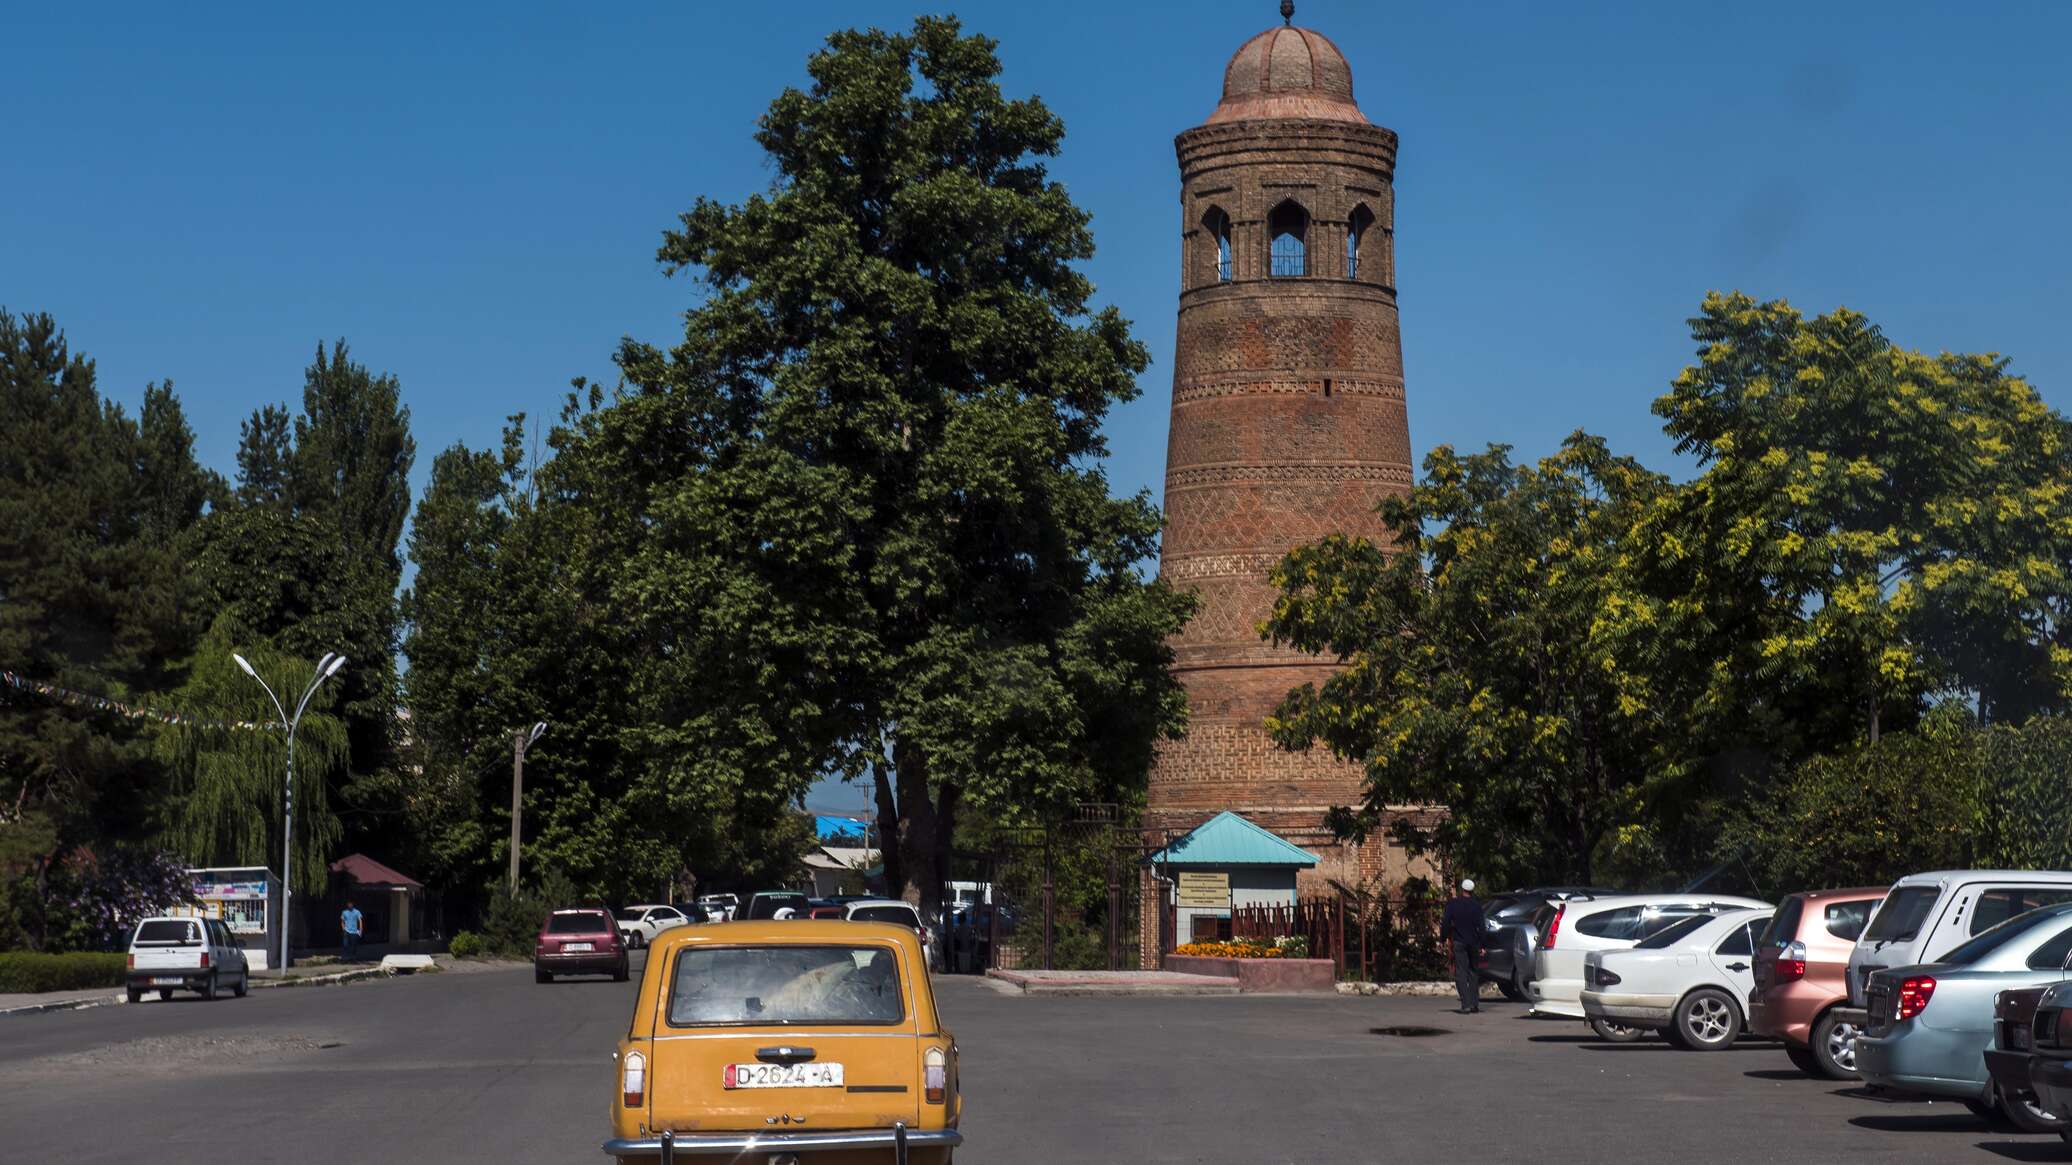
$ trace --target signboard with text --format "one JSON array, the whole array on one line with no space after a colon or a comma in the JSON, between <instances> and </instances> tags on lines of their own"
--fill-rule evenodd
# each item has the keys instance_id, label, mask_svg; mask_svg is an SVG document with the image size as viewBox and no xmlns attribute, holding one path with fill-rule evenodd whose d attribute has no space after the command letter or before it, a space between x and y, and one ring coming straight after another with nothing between
<instances>
[{"instance_id":1,"label":"signboard with text","mask_svg":"<svg viewBox=\"0 0 2072 1165\"><path fill-rule=\"evenodd\" d=\"M1182 871L1177 874L1177 907L1229 909L1231 902L1229 875L1223 872Z\"/></svg>"}]
</instances>

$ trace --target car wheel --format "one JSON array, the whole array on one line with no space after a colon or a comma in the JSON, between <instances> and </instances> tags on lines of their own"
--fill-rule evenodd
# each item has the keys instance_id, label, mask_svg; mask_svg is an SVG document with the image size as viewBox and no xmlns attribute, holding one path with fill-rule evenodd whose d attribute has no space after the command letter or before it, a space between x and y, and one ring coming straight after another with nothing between
<instances>
[{"instance_id":1,"label":"car wheel","mask_svg":"<svg viewBox=\"0 0 2072 1165\"><path fill-rule=\"evenodd\" d=\"M2013 1095L1996 1087L1995 1096L2002 1116L2018 1130L2024 1133L2039 1134L2059 1132L2066 1128L2066 1122L2056 1117L2043 1108L2033 1095Z\"/></svg>"},{"instance_id":2,"label":"car wheel","mask_svg":"<svg viewBox=\"0 0 2072 1165\"><path fill-rule=\"evenodd\" d=\"M250 973L248 969L240 975L233 990L234 995L239 998L247 997L250 986Z\"/></svg>"},{"instance_id":3,"label":"car wheel","mask_svg":"<svg viewBox=\"0 0 2072 1165\"><path fill-rule=\"evenodd\" d=\"M1601 1039L1616 1043L1630 1043L1638 1041L1646 1036L1648 1029L1601 1018L1591 1018L1588 1024Z\"/></svg>"},{"instance_id":4,"label":"car wheel","mask_svg":"<svg viewBox=\"0 0 2072 1165\"><path fill-rule=\"evenodd\" d=\"M217 974L212 972L200 990L201 998L207 1001L215 1001L218 997L218 979Z\"/></svg>"},{"instance_id":5,"label":"car wheel","mask_svg":"<svg viewBox=\"0 0 2072 1165\"><path fill-rule=\"evenodd\" d=\"M535 972L536 983L548 983L552 981L552 974L542 969L536 967Z\"/></svg>"},{"instance_id":6,"label":"car wheel","mask_svg":"<svg viewBox=\"0 0 2072 1165\"><path fill-rule=\"evenodd\" d=\"M1991 1100L1966 1099L1961 1102L1972 1114L1990 1126L1997 1128L2003 1125L2003 1117L2001 1111Z\"/></svg>"},{"instance_id":7,"label":"car wheel","mask_svg":"<svg viewBox=\"0 0 2072 1165\"><path fill-rule=\"evenodd\" d=\"M627 962L622 960L613 973L613 980L616 982L626 982L629 978L629 966Z\"/></svg>"},{"instance_id":8,"label":"car wheel","mask_svg":"<svg viewBox=\"0 0 2072 1165\"><path fill-rule=\"evenodd\" d=\"M1832 1011L1821 1016L1811 1032L1811 1049L1819 1065L1820 1072L1832 1080L1851 1080L1860 1078L1855 1066L1856 1038L1860 1034L1855 1025L1840 1021Z\"/></svg>"},{"instance_id":9,"label":"car wheel","mask_svg":"<svg viewBox=\"0 0 2072 1165\"><path fill-rule=\"evenodd\" d=\"M1825 1074L1819 1057L1812 1048L1787 1044L1785 1050L1790 1061L1801 1071L1810 1076L1821 1076Z\"/></svg>"},{"instance_id":10,"label":"car wheel","mask_svg":"<svg viewBox=\"0 0 2072 1165\"><path fill-rule=\"evenodd\" d=\"M1525 1002L1529 1000L1529 993L1523 985L1510 978L1506 978L1498 981L1497 985L1504 998L1513 1002Z\"/></svg>"},{"instance_id":11,"label":"car wheel","mask_svg":"<svg viewBox=\"0 0 2072 1165\"><path fill-rule=\"evenodd\" d=\"M126 988L127 1003L134 1004L141 1002L144 992L140 989L132 986Z\"/></svg>"},{"instance_id":12,"label":"car wheel","mask_svg":"<svg viewBox=\"0 0 2072 1165\"><path fill-rule=\"evenodd\" d=\"M1717 1051L1731 1047L1741 1028L1741 1019L1733 1000L1724 992L1711 988L1703 988L1692 992L1679 1003L1675 1011L1673 1031L1680 1045L1694 1051Z\"/></svg>"},{"instance_id":13,"label":"car wheel","mask_svg":"<svg viewBox=\"0 0 2072 1165\"><path fill-rule=\"evenodd\" d=\"M156 990L160 1001L169 1001L173 998L174 989L170 988L160 988Z\"/></svg>"}]
</instances>

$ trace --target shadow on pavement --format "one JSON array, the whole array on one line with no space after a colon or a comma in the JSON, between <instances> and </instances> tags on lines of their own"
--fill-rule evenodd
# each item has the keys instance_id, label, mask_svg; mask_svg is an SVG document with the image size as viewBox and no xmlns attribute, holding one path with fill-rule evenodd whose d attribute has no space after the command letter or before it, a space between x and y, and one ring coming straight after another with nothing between
<instances>
[{"instance_id":1,"label":"shadow on pavement","mask_svg":"<svg viewBox=\"0 0 2072 1165\"><path fill-rule=\"evenodd\" d=\"M2039 1139L2019 1141L1989 1141L1979 1142L1977 1147L2010 1160L2026 1162L2061 1162L2066 1160L2065 1145L2060 1141L2048 1141Z\"/></svg>"},{"instance_id":2,"label":"shadow on pavement","mask_svg":"<svg viewBox=\"0 0 2072 1165\"><path fill-rule=\"evenodd\" d=\"M1792 1069L1758 1069L1745 1072L1743 1076L1753 1079L1782 1081L1795 1080L1808 1080L1812 1079L1802 1072Z\"/></svg>"},{"instance_id":3,"label":"shadow on pavement","mask_svg":"<svg viewBox=\"0 0 2072 1165\"><path fill-rule=\"evenodd\" d=\"M1909 1115L1877 1115L1853 1117L1849 1122L1853 1126L1880 1131L1916 1133L1944 1132L1974 1135L1984 1126L1984 1122L1967 1112L1959 1111L1954 1113Z\"/></svg>"}]
</instances>

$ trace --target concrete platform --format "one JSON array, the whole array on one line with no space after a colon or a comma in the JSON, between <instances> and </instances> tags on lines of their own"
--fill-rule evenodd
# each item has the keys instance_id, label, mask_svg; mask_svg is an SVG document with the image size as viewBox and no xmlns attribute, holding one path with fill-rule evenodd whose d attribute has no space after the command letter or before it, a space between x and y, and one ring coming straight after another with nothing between
<instances>
[{"instance_id":1,"label":"concrete platform","mask_svg":"<svg viewBox=\"0 0 2072 1165\"><path fill-rule=\"evenodd\" d=\"M1234 995L1239 993L1239 984L1234 978L1160 971L1122 971L1010 970L994 969L987 972L988 979L1032 995L1112 995L1167 996Z\"/></svg>"}]
</instances>

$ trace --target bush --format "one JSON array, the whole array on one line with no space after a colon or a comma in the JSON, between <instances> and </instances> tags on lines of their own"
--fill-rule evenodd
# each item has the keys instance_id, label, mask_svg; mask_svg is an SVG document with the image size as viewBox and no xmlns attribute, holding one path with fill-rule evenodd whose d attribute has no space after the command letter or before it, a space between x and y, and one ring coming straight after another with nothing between
<instances>
[{"instance_id":1,"label":"bush","mask_svg":"<svg viewBox=\"0 0 2072 1165\"><path fill-rule=\"evenodd\" d=\"M31 952L0 952L0 993L45 992L123 986L127 963L127 954L84 952L50 954Z\"/></svg>"},{"instance_id":2,"label":"bush","mask_svg":"<svg viewBox=\"0 0 2072 1165\"><path fill-rule=\"evenodd\" d=\"M483 939L473 932L464 930L456 933L449 942L449 953L456 958L479 958L485 953L486 947Z\"/></svg>"}]
</instances>

